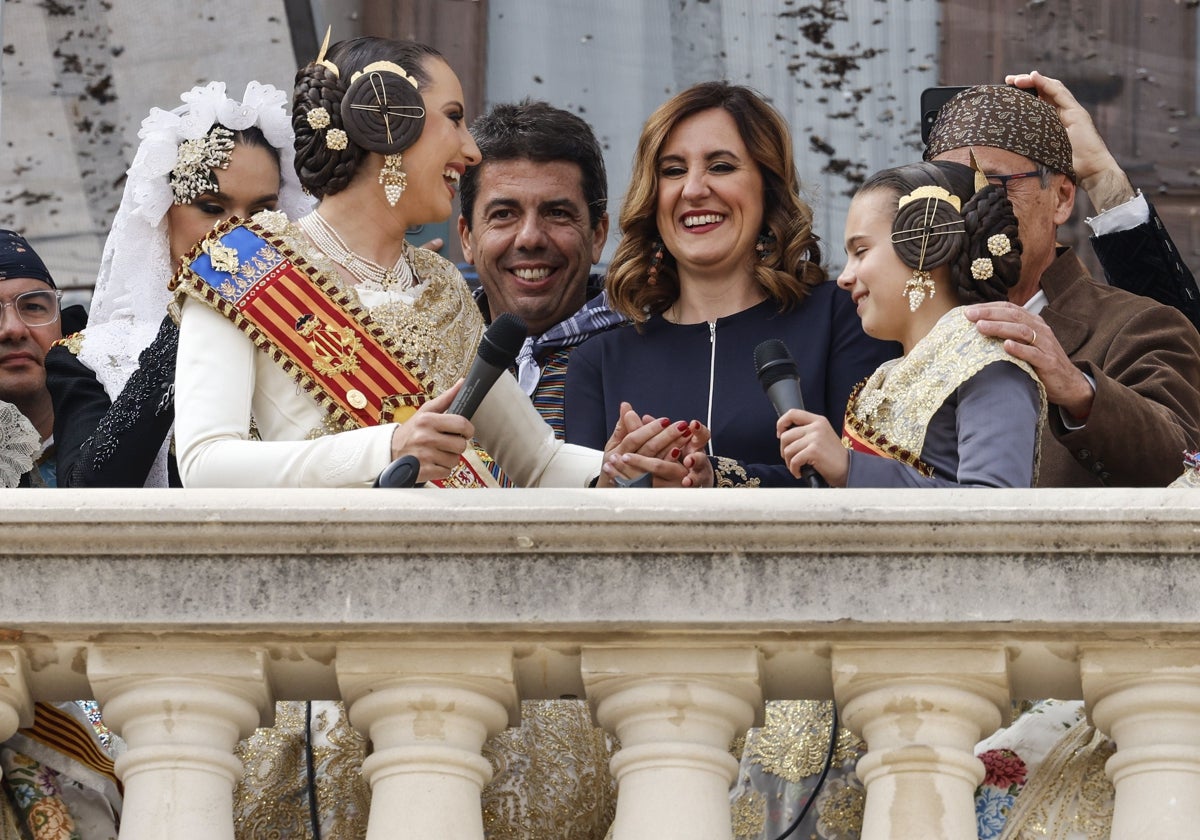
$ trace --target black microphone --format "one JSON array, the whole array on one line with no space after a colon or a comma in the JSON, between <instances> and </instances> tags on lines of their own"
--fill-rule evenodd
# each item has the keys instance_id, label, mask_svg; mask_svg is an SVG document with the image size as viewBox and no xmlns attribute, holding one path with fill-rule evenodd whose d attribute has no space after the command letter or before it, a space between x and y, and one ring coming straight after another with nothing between
<instances>
[{"instance_id":1,"label":"black microphone","mask_svg":"<svg viewBox=\"0 0 1200 840\"><path fill-rule=\"evenodd\" d=\"M379 488L410 488L415 486L420 469L420 463L416 455L408 454L393 461L377 478L372 487Z\"/></svg>"},{"instance_id":2,"label":"black microphone","mask_svg":"<svg viewBox=\"0 0 1200 840\"><path fill-rule=\"evenodd\" d=\"M480 343L477 356L461 388L447 412L470 419L500 375L514 363L527 335L527 327L523 319L511 313L504 313L495 319L485 332Z\"/></svg>"},{"instance_id":3,"label":"black microphone","mask_svg":"<svg viewBox=\"0 0 1200 840\"><path fill-rule=\"evenodd\" d=\"M754 361L757 377L778 416L781 416L791 409L805 410L801 391L798 367L783 341L772 339L759 343L754 350ZM817 476L811 465L804 465L800 475L813 487L819 487Z\"/></svg>"},{"instance_id":4,"label":"black microphone","mask_svg":"<svg viewBox=\"0 0 1200 840\"><path fill-rule=\"evenodd\" d=\"M494 320L482 337L476 358L461 388L446 413L458 415L470 419L500 375L514 363L527 334L527 327L523 319L510 313L504 313ZM391 463L376 480L374 487L410 487L415 485L420 467L418 459L412 455L405 455Z\"/></svg>"}]
</instances>

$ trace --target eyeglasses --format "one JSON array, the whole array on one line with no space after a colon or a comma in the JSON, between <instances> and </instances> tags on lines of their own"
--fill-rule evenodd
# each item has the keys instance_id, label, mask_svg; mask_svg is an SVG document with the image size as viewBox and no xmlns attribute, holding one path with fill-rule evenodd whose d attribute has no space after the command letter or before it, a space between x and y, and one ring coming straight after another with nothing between
<instances>
[{"instance_id":1,"label":"eyeglasses","mask_svg":"<svg viewBox=\"0 0 1200 840\"><path fill-rule=\"evenodd\" d=\"M20 320L29 327L47 326L59 320L62 292L58 290L34 290L17 295L11 302L0 301L0 323L2 321L5 308L11 307Z\"/></svg>"},{"instance_id":2,"label":"eyeglasses","mask_svg":"<svg viewBox=\"0 0 1200 840\"><path fill-rule=\"evenodd\" d=\"M1040 169L1029 172L1019 173L1004 175L998 175L990 174L986 175L987 180L995 185L1007 187L1009 181L1018 180L1033 177L1040 177L1042 173Z\"/></svg>"}]
</instances>

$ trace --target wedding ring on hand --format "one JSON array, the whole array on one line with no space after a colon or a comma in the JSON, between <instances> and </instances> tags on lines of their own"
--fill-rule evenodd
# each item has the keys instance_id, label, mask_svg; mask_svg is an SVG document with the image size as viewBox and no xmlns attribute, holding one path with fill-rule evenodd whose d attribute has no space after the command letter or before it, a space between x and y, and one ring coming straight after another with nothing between
<instances>
[{"instance_id":1,"label":"wedding ring on hand","mask_svg":"<svg viewBox=\"0 0 1200 840\"><path fill-rule=\"evenodd\" d=\"M1035 330L1031 330L1031 337L1029 342L1030 346L1036 346L1037 335Z\"/></svg>"}]
</instances>

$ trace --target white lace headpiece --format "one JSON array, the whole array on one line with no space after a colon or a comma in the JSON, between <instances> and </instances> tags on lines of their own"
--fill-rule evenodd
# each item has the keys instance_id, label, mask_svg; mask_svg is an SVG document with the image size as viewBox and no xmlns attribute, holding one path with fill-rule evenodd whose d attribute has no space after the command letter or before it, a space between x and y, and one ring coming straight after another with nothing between
<instances>
[{"instance_id":1,"label":"white lace headpiece","mask_svg":"<svg viewBox=\"0 0 1200 840\"><path fill-rule=\"evenodd\" d=\"M310 211L313 200L304 194L294 170L294 135L287 109L287 94L273 86L250 81L240 102L228 97L223 82L211 82L180 95L184 104L169 112L155 107L143 121L138 135L141 141L129 169L123 195L105 246L92 300L84 342L79 358L94 371L110 397L115 399L137 366L139 354L154 339L172 297L166 287L172 273L166 215L174 199L169 177L176 163L181 142L203 138L216 123L236 132L256 125L280 155L281 182L279 209L296 219Z\"/></svg>"}]
</instances>

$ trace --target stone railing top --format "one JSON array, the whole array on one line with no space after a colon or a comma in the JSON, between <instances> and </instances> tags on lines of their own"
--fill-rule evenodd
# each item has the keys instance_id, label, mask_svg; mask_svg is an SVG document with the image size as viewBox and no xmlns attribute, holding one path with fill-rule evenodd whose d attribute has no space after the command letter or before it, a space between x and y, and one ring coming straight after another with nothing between
<instances>
[{"instance_id":1,"label":"stone railing top","mask_svg":"<svg viewBox=\"0 0 1200 840\"><path fill-rule=\"evenodd\" d=\"M1183 643L1200 629L1200 566L1193 557L1200 540L1200 495L1187 490L805 491L800 490L686 491L515 490L511 491L214 490L0 491L1 626L32 644L40 640L60 658L95 640L139 642L180 634L193 641L278 640L320 658L310 647L345 642L502 641L575 656L581 644L643 643L666 639L755 645L768 657L823 658L832 642L867 643L924 634L933 642L1027 643L1052 659L1072 660L1082 642L1147 638Z\"/></svg>"}]
</instances>

